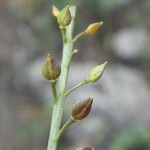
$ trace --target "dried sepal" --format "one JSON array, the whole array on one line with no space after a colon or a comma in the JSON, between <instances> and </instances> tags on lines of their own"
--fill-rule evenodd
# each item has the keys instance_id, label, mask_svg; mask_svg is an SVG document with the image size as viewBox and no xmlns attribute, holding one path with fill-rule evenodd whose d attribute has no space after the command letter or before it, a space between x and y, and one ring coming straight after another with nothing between
<instances>
[{"instance_id":1,"label":"dried sepal","mask_svg":"<svg viewBox=\"0 0 150 150\"><path fill-rule=\"evenodd\" d=\"M54 4L52 7L52 14L56 17L59 15L60 11Z\"/></svg>"}]
</instances>

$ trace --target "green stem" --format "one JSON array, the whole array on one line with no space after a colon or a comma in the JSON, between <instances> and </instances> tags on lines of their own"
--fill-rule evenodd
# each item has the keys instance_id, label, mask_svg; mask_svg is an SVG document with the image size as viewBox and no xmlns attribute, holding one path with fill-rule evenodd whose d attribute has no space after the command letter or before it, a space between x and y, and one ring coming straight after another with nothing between
<instances>
[{"instance_id":1,"label":"green stem","mask_svg":"<svg viewBox=\"0 0 150 150\"><path fill-rule=\"evenodd\" d=\"M74 20L76 11L76 7L75 6L71 6L70 9L72 17L73 18L71 23L70 24L66 29L66 41L63 42L63 52L61 68L61 74L59 80L58 91L57 102L54 104L53 109L51 125L50 133L50 137L49 137L47 150L55 150L57 149L58 139L56 139L56 136L59 131L61 124L62 117L64 104L65 97L64 94L66 90L68 78L69 69L70 65L70 58L72 54L73 44L72 38L74 26Z\"/></svg>"},{"instance_id":2,"label":"green stem","mask_svg":"<svg viewBox=\"0 0 150 150\"><path fill-rule=\"evenodd\" d=\"M56 85L56 81L52 82L50 82L51 87L53 95L53 100L52 104L54 104L57 100L57 96Z\"/></svg>"},{"instance_id":3,"label":"green stem","mask_svg":"<svg viewBox=\"0 0 150 150\"><path fill-rule=\"evenodd\" d=\"M84 81L80 83L75 86L67 91L65 94L65 98L66 97L72 92L78 88L86 84L86 82Z\"/></svg>"},{"instance_id":4,"label":"green stem","mask_svg":"<svg viewBox=\"0 0 150 150\"><path fill-rule=\"evenodd\" d=\"M56 136L56 140L59 140L61 136L67 128L71 125L77 121L72 118L71 119L67 121L64 125L59 131Z\"/></svg>"},{"instance_id":5,"label":"green stem","mask_svg":"<svg viewBox=\"0 0 150 150\"><path fill-rule=\"evenodd\" d=\"M62 27L60 27L61 32L62 36L62 42L65 43L66 37L66 33L65 35L66 29Z\"/></svg>"}]
</instances>

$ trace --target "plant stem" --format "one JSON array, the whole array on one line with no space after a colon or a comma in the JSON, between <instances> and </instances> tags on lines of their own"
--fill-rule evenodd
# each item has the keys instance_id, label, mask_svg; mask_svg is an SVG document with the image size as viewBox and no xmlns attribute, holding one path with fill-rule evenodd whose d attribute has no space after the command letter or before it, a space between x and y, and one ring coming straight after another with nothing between
<instances>
[{"instance_id":1,"label":"plant stem","mask_svg":"<svg viewBox=\"0 0 150 150\"><path fill-rule=\"evenodd\" d=\"M56 140L60 140L59 139L66 129L71 125L77 121L72 118L71 119L67 121L64 125L59 131L56 136Z\"/></svg>"},{"instance_id":2,"label":"plant stem","mask_svg":"<svg viewBox=\"0 0 150 150\"><path fill-rule=\"evenodd\" d=\"M62 37L62 42L65 43L66 37L65 35L66 29L62 27L59 27L61 31Z\"/></svg>"},{"instance_id":3,"label":"plant stem","mask_svg":"<svg viewBox=\"0 0 150 150\"><path fill-rule=\"evenodd\" d=\"M74 43L82 37L86 35L86 32L84 31L80 33L74 37L73 41Z\"/></svg>"},{"instance_id":4,"label":"plant stem","mask_svg":"<svg viewBox=\"0 0 150 150\"><path fill-rule=\"evenodd\" d=\"M75 86L67 91L65 94L66 97L72 92L81 86L86 84L86 82L84 81L80 83Z\"/></svg>"},{"instance_id":5,"label":"plant stem","mask_svg":"<svg viewBox=\"0 0 150 150\"><path fill-rule=\"evenodd\" d=\"M51 87L53 95L53 100L52 104L54 104L57 100L57 96L56 85L56 81L52 82L50 82Z\"/></svg>"},{"instance_id":6,"label":"plant stem","mask_svg":"<svg viewBox=\"0 0 150 150\"><path fill-rule=\"evenodd\" d=\"M71 6L70 9L72 17L73 18L71 23L70 24L66 29L66 39L63 43L63 52L61 68L61 74L59 80L58 91L57 102L54 104L53 109L51 125L49 140L48 141L48 145L47 150L56 150L57 148L58 139L56 139L56 136L59 131L61 124L63 110L65 97L64 94L66 90L68 78L69 69L70 65L70 58L72 54L73 44L72 38L74 26L74 20L76 11L76 7L75 6Z\"/></svg>"}]
</instances>

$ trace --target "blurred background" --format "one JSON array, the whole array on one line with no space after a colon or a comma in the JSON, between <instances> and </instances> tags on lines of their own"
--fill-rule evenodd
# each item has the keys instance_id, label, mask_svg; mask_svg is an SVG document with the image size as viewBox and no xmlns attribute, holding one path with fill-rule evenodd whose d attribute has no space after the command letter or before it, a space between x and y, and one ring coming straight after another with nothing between
<instances>
[{"instance_id":1,"label":"blurred background","mask_svg":"<svg viewBox=\"0 0 150 150\"><path fill-rule=\"evenodd\" d=\"M89 84L76 91L68 97L65 110L63 117L63 123L69 118L72 105L77 101L84 99L90 96L94 96L94 103L92 111L86 119L78 122L67 130L60 141L59 146L59 150L74 150L78 147L83 146L91 146L98 150L150 150L150 31L150 0L61 0L4 0L0 0L0 150L45 150L47 146L47 141L49 133L51 105L48 112L46 108L51 102L50 97L51 95L48 82L44 80L41 74L41 63L45 58L47 53L52 53L61 63L62 46L59 29L56 21L51 12L51 7L53 3L60 9L69 4L77 4L77 16L76 21L75 34L79 33L89 24L98 21L104 21L103 29L95 36L91 37L82 38L75 46L79 51L72 63L69 78L69 83L68 87L72 87L84 79L93 66L108 61L108 66L101 80L94 84Z\"/></svg>"}]
</instances>

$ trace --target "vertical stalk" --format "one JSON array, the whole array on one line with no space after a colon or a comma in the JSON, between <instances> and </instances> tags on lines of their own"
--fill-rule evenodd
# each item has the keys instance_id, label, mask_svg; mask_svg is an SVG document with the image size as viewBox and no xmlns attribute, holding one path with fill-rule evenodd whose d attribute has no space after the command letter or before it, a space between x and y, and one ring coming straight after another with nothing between
<instances>
[{"instance_id":1,"label":"vertical stalk","mask_svg":"<svg viewBox=\"0 0 150 150\"><path fill-rule=\"evenodd\" d=\"M50 133L49 137L47 150L55 150L57 149L57 145L58 141L56 138L56 136L60 129L62 117L63 110L65 97L64 94L65 94L67 85L68 77L69 70L71 57L72 56L73 42L72 38L74 26L74 21L76 12L76 8L75 6L71 6L70 9L72 17L72 20L70 24L66 29L66 39L63 43L63 52L61 68L61 74L59 80L58 90L58 94L57 101L54 103L53 108L52 118L51 125Z\"/></svg>"},{"instance_id":2,"label":"vertical stalk","mask_svg":"<svg viewBox=\"0 0 150 150\"><path fill-rule=\"evenodd\" d=\"M50 82L50 84L53 96L53 100L52 104L54 105L54 104L57 100L57 94L56 85L57 81L53 81L55 82Z\"/></svg>"}]
</instances>

